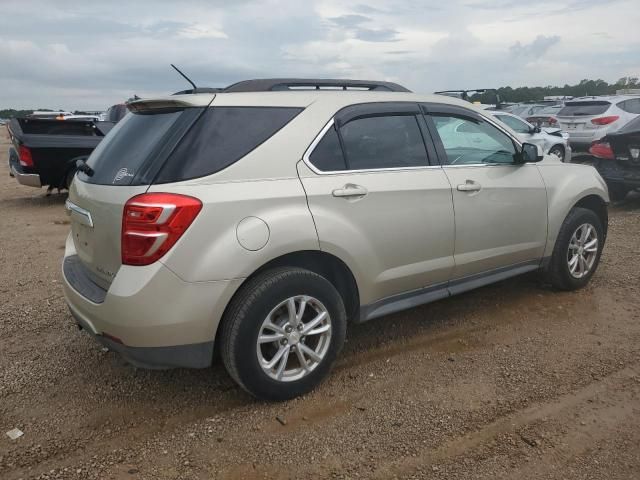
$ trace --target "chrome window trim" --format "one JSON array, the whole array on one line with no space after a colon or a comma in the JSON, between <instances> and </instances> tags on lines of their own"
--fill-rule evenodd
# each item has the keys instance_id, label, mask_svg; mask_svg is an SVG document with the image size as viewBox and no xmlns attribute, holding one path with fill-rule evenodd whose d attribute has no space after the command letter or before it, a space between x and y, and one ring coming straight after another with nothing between
<instances>
[{"instance_id":1,"label":"chrome window trim","mask_svg":"<svg viewBox=\"0 0 640 480\"><path fill-rule=\"evenodd\" d=\"M310 159L310 156L313 152L326 133L335 124L335 117L332 117L327 124L323 127L303 154L302 160L313 172L319 175L353 174L364 173L389 172L434 169L438 169L442 168L442 165L429 165L413 167L394 167L388 168L366 169L336 170L338 171L323 171L316 168L312 163Z\"/></svg>"},{"instance_id":2,"label":"chrome window trim","mask_svg":"<svg viewBox=\"0 0 640 480\"><path fill-rule=\"evenodd\" d=\"M455 165L444 164L436 165L430 165L415 167L405 167L370 169L323 171L316 168L310 160L310 156L313 152L326 133L335 123L335 117L332 117L324 126L316 136L304 153L302 157L303 162L316 174L321 175L330 175L354 173L366 173L385 172L404 171L434 169L440 169L444 167L452 167L456 168L474 166L488 167L489 166L513 166L534 165L534 162L527 162L523 164L480 163ZM468 109L470 116L476 115L499 130L512 140L517 147L522 148L522 143L508 131L499 124L499 120L490 118L485 114ZM429 116L433 114L421 112L420 115ZM458 108L465 110L463 106Z\"/></svg>"}]
</instances>

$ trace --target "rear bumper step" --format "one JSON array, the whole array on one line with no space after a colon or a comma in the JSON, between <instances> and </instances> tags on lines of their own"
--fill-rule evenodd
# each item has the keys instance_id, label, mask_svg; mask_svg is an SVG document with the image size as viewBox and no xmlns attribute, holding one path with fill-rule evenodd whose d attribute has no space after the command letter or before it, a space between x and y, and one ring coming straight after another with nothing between
<instances>
[{"instance_id":1,"label":"rear bumper step","mask_svg":"<svg viewBox=\"0 0 640 480\"><path fill-rule=\"evenodd\" d=\"M42 186L41 179L39 174L29 173L25 172L19 163L14 161L10 161L10 168L11 174L15 177L19 184L27 186L39 188Z\"/></svg>"}]
</instances>

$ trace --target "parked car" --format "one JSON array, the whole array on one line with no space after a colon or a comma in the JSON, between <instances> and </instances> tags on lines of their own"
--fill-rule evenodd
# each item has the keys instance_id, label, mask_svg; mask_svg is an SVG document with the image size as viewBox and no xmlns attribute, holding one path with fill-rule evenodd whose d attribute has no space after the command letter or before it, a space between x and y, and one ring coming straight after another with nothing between
<instances>
[{"instance_id":1,"label":"parked car","mask_svg":"<svg viewBox=\"0 0 640 480\"><path fill-rule=\"evenodd\" d=\"M568 135L557 128L540 128L529 123L517 116L509 113L501 112L492 112L495 117L514 131L521 142L527 142L540 146L544 153L557 156L561 161L570 160L572 151L569 144Z\"/></svg>"},{"instance_id":2,"label":"parked car","mask_svg":"<svg viewBox=\"0 0 640 480\"><path fill-rule=\"evenodd\" d=\"M10 120L8 127L11 144L9 151L9 163L11 175L15 177L20 184L35 187L49 186L49 191L55 188L68 188L75 173L77 160L86 159L113 126L111 122L100 122L75 120L63 121L52 119L28 118L15 118Z\"/></svg>"},{"instance_id":3,"label":"parked car","mask_svg":"<svg viewBox=\"0 0 640 480\"><path fill-rule=\"evenodd\" d=\"M594 165L608 185L610 195L612 200L623 200L629 191L640 188L640 115L618 131L607 135L603 139L593 142L589 151L596 159Z\"/></svg>"},{"instance_id":4,"label":"parked car","mask_svg":"<svg viewBox=\"0 0 640 480\"><path fill-rule=\"evenodd\" d=\"M592 142L598 140L611 133L615 132L640 114L640 96L626 96L582 97L566 102L563 108L558 112L558 126L569 134L571 144L574 149L584 151L588 150Z\"/></svg>"},{"instance_id":5,"label":"parked car","mask_svg":"<svg viewBox=\"0 0 640 480\"><path fill-rule=\"evenodd\" d=\"M545 104L520 104L513 107L508 110L508 112L518 116L524 119L535 114L543 109L549 106Z\"/></svg>"},{"instance_id":6,"label":"parked car","mask_svg":"<svg viewBox=\"0 0 640 480\"><path fill-rule=\"evenodd\" d=\"M104 345L140 367L208 367L216 345L231 377L248 392L260 398L282 400L308 392L325 377L344 343L347 321L364 322L527 272L542 271L553 286L567 291L585 286L595 272L606 237L608 196L604 181L593 168L538 155L538 146L522 142L491 115L461 100L439 95L417 95L392 82L276 79L238 82L219 93L177 95L131 102L130 112L92 154L72 184L66 205L72 222L62 266L65 299L78 324Z\"/></svg>"},{"instance_id":7,"label":"parked car","mask_svg":"<svg viewBox=\"0 0 640 480\"><path fill-rule=\"evenodd\" d=\"M539 110L534 114L530 116L526 117L526 121L530 123L539 127L552 127L550 128L558 127L558 121L557 117L558 113L564 106L564 104L557 104L559 105L548 106L544 108Z\"/></svg>"}]
</instances>

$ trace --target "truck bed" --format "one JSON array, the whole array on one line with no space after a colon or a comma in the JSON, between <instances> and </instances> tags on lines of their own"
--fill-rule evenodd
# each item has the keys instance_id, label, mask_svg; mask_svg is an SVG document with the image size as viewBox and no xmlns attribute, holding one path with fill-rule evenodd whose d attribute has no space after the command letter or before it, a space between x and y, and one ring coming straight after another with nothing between
<instances>
[{"instance_id":1,"label":"truck bed","mask_svg":"<svg viewBox=\"0 0 640 480\"><path fill-rule=\"evenodd\" d=\"M10 170L20 183L31 186L49 186L53 188L62 188L66 187L67 178L75 168L75 162L78 158L87 157L95 148L115 124L111 122L102 122L24 118L15 118L10 120L7 126L12 144L9 154ZM20 162L21 155L26 156L27 151L31 158L31 162Z\"/></svg>"}]
</instances>

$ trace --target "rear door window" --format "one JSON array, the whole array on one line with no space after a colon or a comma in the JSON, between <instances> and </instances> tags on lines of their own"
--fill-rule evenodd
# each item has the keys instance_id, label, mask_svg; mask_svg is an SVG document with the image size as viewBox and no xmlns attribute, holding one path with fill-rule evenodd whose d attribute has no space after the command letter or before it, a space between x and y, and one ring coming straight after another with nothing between
<instances>
[{"instance_id":1,"label":"rear door window","mask_svg":"<svg viewBox=\"0 0 640 480\"><path fill-rule=\"evenodd\" d=\"M565 105L558 113L559 116L583 116L598 115L606 112L611 105L611 103L607 101L574 101L565 103Z\"/></svg>"},{"instance_id":2,"label":"rear door window","mask_svg":"<svg viewBox=\"0 0 640 480\"><path fill-rule=\"evenodd\" d=\"M309 157L310 162L319 170L327 172L334 171L341 171L346 169L346 164L338 135L334 124L326 132Z\"/></svg>"},{"instance_id":3,"label":"rear door window","mask_svg":"<svg viewBox=\"0 0 640 480\"><path fill-rule=\"evenodd\" d=\"M92 153L87 162L94 172L91 177L79 171L78 176L80 180L89 183L105 185L131 185L135 177L147 159L158 146L183 112L182 110L159 113L131 113L118 123Z\"/></svg>"},{"instance_id":4,"label":"rear door window","mask_svg":"<svg viewBox=\"0 0 640 480\"><path fill-rule=\"evenodd\" d=\"M347 123L340 128L344 146L347 165L350 170L417 167L429 165L425 146L417 119L415 115L386 115L361 118L357 118Z\"/></svg>"},{"instance_id":5,"label":"rear door window","mask_svg":"<svg viewBox=\"0 0 640 480\"><path fill-rule=\"evenodd\" d=\"M154 183L166 183L186 180L213 174L233 164L267 140L282 128L303 110L302 108L280 107L214 107L207 109L180 142L163 167Z\"/></svg>"}]
</instances>

